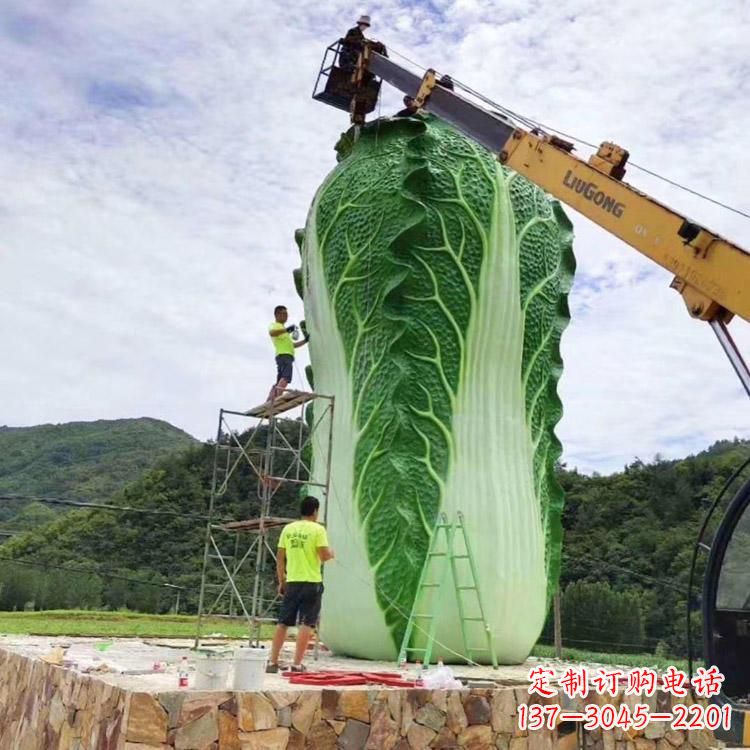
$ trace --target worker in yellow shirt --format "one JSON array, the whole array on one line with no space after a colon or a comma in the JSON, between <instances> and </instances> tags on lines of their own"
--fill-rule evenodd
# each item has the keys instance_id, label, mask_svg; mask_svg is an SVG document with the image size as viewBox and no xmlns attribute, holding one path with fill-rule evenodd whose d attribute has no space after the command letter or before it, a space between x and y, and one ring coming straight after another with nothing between
<instances>
[{"instance_id":1,"label":"worker in yellow shirt","mask_svg":"<svg viewBox=\"0 0 750 750\"><path fill-rule=\"evenodd\" d=\"M275 385L272 387L267 400L272 402L285 390L292 381L294 361L294 350L309 341L309 335L305 332L304 338L300 341L293 341L291 334L297 330L295 325L286 325L288 318L288 312L285 306L280 305L274 308L275 321L269 326L269 333L272 339L276 354L277 376Z\"/></svg>"},{"instance_id":2,"label":"worker in yellow shirt","mask_svg":"<svg viewBox=\"0 0 750 750\"><path fill-rule=\"evenodd\" d=\"M300 625L296 641L294 662L289 671L304 672L303 659L321 610L323 588L322 579L322 564L334 558L334 553L330 548L325 527L317 522L320 504L317 498L308 495L302 501L300 509L301 519L285 525L279 539L277 553L277 573L279 584L279 594L283 596L278 621L267 671L271 673L279 672L278 658L286 636L288 627L294 627L299 620Z\"/></svg>"}]
</instances>

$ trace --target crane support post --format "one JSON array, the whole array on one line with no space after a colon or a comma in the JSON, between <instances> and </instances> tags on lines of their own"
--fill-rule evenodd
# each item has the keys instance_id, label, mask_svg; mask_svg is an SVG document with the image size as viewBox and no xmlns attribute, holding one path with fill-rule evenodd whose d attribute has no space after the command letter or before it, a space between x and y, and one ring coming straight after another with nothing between
<instances>
[{"instance_id":1,"label":"crane support post","mask_svg":"<svg viewBox=\"0 0 750 750\"><path fill-rule=\"evenodd\" d=\"M504 114L488 110L453 91L434 83L434 71L426 72L433 77L429 82L379 53L371 52L368 69L404 93L414 96L431 89L423 107L452 124L467 135L498 155L500 161L628 244L676 276L671 286L681 293L691 315L699 319L728 321L735 314L750 322L750 253L665 206L617 178L623 172L609 163L598 169L569 152L571 148L552 136L538 135L520 128ZM628 152L622 151L624 164Z\"/></svg>"}]
</instances>

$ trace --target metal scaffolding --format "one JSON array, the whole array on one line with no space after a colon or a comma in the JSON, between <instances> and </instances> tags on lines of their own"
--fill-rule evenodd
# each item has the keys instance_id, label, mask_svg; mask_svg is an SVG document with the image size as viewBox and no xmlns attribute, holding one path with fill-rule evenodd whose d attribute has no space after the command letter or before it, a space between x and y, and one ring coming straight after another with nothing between
<instances>
[{"instance_id":1,"label":"metal scaffolding","mask_svg":"<svg viewBox=\"0 0 750 750\"><path fill-rule=\"evenodd\" d=\"M310 493L320 498L325 524L327 513L330 478L334 397L310 392L287 390L272 403L266 403L245 412L220 409L204 548L195 648L200 645L204 617L211 615L229 597L228 612L230 616L243 616L248 623L250 644L258 644L261 624L276 621L271 615L280 598L274 587L273 595L266 595L265 577L270 557L275 567L276 552L268 538L294 519L271 514L275 496L283 486L308 487ZM257 515L243 520L228 521L219 517L217 507L227 491L231 478L248 467L257 483ZM247 562L254 559L251 590L243 590L241 575ZM212 566L218 562L225 580L222 584L212 583ZM212 603L206 607L209 589L215 593ZM313 466L313 452L317 458Z\"/></svg>"}]
</instances>

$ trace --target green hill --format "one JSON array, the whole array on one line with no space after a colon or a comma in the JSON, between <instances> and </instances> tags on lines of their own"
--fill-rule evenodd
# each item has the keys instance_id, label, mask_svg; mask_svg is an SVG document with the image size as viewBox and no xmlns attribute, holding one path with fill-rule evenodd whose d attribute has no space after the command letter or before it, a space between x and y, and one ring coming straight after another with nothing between
<instances>
[{"instance_id":1,"label":"green hill","mask_svg":"<svg viewBox=\"0 0 750 750\"><path fill-rule=\"evenodd\" d=\"M210 492L214 452L214 445L194 443L189 448L163 458L151 469L114 496L113 503L135 509L131 511L75 510L27 533L18 535L0 547L0 557L26 560L34 566L0 564L0 609L22 608L31 599L38 608L66 608L100 606L150 611L166 611L174 604L174 591L139 584L132 581L165 582L186 587L181 603L188 612L196 609L205 534L205 520ZM217 517L229 520L250 518L258 515L257 480L244 463L233 475L217 507ZM282 516L297 516L298 492L283 486L275 495L273 513ZM287 439L294 445L300 427L297 422L280 423L279 430L288 430ZM63 566L95 571L97 575L72 575L59 569ZM233 554L233 540L226 537L224 553ZM274 469L283 475L286 464L282 457ZM249 572L241 585L247 590L253 585ZM221 584L224 580L216 567L214 581ZM265 444L262 429L256 444ZM12 586L1 586L12 578Z\"/></svg>"},{"instance_id":2,"label":"green hill","mask_svg":"<svg viewBox=\"0 0 750 750\"><path fill-rule=\"evenodd\" d=\"M195 444L196 440L183 431L163 421L147 418L134 419L104 420L29 427L0 427L0 495L45 496L67 499L78 499L110 502L122 488L153 466L160 458ZM32 526L50 512L18 501L0 500L0 522L4 527L25 528Z\"/></svg>"},{"instance_id":3,"label":"green hill","mask_svg":"<svg viewBox=\"0 0 750 750\"><path fill-rule=\"evenodd\" d=\"M558 475L566 493L565 528L562 581L563 599L563 633L566 644L601 651L655 651L663 655L684 655L686 648L684 617L690 557L705 509L731 474L750 453L750 442L721 441L702 453L677 461L636 461L610 476L589 476L560 466ZM205 526L203 518L209 497L214 449L212 444L195 444L187 450L161 459L156 466L115 496L116 502L142 511L75 511L3 544L2 553L49 569L0 564L0 609L20 608L31 602L36 608L125 607L146 611L166 611L174 604L174 592L110 577L117 576L156 583L169 582L183 587L182 611L195 612L199 585ZM257 516L256 482L247 467L234 474L218 507L219 515L230 520ZM274 498L274 515L296 515L297 493L283 487ZM246 591L252 586L252 568L237 580ZM65 565L96 572L92 574L67 573ZM225 582L214 567L213 584ZM233 554L232 540L226 539L225 553ZM150 509L172 514L163 516L144 513Z\"/></svg>"}]
</instances>

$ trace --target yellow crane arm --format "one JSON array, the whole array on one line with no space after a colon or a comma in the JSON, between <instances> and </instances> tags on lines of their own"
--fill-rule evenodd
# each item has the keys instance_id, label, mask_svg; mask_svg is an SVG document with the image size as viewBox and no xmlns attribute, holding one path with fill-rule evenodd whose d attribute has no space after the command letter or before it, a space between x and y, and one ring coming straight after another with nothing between
<instances>
[{"instance_id":1,"label":"yellow crane arm","mask_svg":"<svg viewBox=\"0 0 750 750\"><path fill-rule=\"evenodd\" d=\"M671 286L681 293L691 315L702 320L728 322L734 314L750 322L750 253L623 182L629 152L612 143L603 143L596 154L587 162L572 154L573 144L549 134L528 131L501 113L488 110L439 83L434 70L428 70L421 79L383 55L366 47L359 61L358 80L366 79L366 71L380 77L406 93L414 96L417 105L440 116L497 154L500 161L624 241L675 275Z\"/></svg>"},{"instance_id":2,"label":"yellow crane arm","mask_svg":"<svg viewBox=\"0 0 750 750\"><path fill-rule=\"evenodd\" d=\"M530 131L519 118L508 112L491 110L456 92L451 79L439 79L431 68L420 77L389 58L383 44L366 40L357 46L357 63L351 64L352 50L345 51L346 40L341 40L327 49L313 96L320 101L348 111L355 126L363 125L366 114L375 110L382 79L414 99L415 106L433 112L494 153L502 162L675 275L670 285L681 294L691 316L708 321L750 397L750 371L725 326L736 315L750 322L750 253L622 181L629 153L618 145L606 141L587 162L572 154L573 144L536 127ZM343 56L348 61L344 67L334 65ZM335 62L326 65L330 54Z\"/></svg>"},{"instance_id":3,"label":"yellow crane arm","mask_svg":"<svg viewBox=\"0 0 750 750\"><path fill-rule=\"evenodd\" d=\"M704 320L723 319L728 322L727 311L750 321L750 255L742 249L607 173L608 167L616 171L623 168L626 153L613 144L603 144L592 160L597 162L597 167L583 161L549 140L516 128L498 156L502 162L593 221L675 275L672 285L682 294L691 315Z\"/></svg>"}]
</instances>

